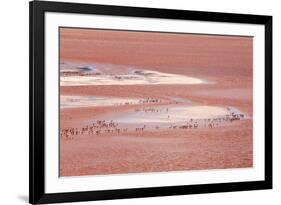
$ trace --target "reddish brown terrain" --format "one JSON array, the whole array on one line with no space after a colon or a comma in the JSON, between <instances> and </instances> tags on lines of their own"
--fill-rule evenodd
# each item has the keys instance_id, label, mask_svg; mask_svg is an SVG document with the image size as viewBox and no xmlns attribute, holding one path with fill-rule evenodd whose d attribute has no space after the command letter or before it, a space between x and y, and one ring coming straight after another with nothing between
<instances>
[{"instance_id":1,"label":"reddish brown terrain","mask_svg":"<svg viewBox=\"0 0 281 205\"><path fill-rule=\"evenodd\" d=\"M61 100L63 96L95 97L99 96L113 102L116 99L139 99L157 99L157 102L138 103L102 104L82 106L72 106L73 99L67 102L70 107L61 107L60 114L60 176L73 176L84 175L151 172L253 167L252 136L252 37L246 37L153 33L60 28L60 56L61 65L95 65L97 69L101 73L87 74L76 73L76 78L105 76L115 79L111 73L124 74L126 69L131 67L145 71L173 74L201 79L207 83L193 84L138 84L122 85L122 83L107 85L101 83L85 85L64 85L61 80L60 92ZM204 111L194 114L207 117L200 119L190 117L187 111L185 124L172 121L174 114L171 109L192 107L200 109L204 107ZM214 108L232 109L239 110L238 114L227 114L212 118L208 112L210 105L210 112ZM151 108L157 117L160 112L167 112L165 122L150 123L149 119L155 120L154 114L149 113ZM145 123L133 121L143 115ZM67 80L72 73L61 77ZM121 82L118 75L116 81Z\"/></svg>"}]
</instances>

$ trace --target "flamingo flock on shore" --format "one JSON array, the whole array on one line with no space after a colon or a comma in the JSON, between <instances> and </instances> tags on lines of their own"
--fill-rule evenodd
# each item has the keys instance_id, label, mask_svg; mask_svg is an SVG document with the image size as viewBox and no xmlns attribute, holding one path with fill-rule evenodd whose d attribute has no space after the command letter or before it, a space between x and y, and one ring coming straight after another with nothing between
<instances>
[{"instance_id":1,"label":"flamingo flock on shore","mask_svg":"<svg viewBox=\"0 0 281 205\"><path fill-rule=\"evenodd\" d=\"M119 124L112 120L108 121L102 120L98 120L91 124L84 126L80 128L66 128L60 130L60 137L63 139L72 139L76 136L83 135L89 135L112 134L117 134L126 133L129 131L138 132L142 132L146 130L158 130L162 127L160 125L156 125L148 128L148 126L144 124L145 125L138 126L130 129L126 128L119 127ZM244 114L237 114L231 113L233 114L222 116L222 117L203 119L192 119L192 118L188 120L183 124L178 125L174 124L170 124L166 129L171 130L179 129L184 130L191 129L206 128L210 129L218 127L223 123L228 122L232 122L238 120L244 119Z\"/></svg>"}]
</instances>

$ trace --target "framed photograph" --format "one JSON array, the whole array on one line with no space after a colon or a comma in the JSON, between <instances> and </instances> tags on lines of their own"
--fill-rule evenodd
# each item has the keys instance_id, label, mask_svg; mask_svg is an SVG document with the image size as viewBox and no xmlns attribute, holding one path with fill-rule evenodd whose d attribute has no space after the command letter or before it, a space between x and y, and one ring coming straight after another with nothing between
<instances>
[{"instance_id":1,"label":"framed photograph","mask_svg":"<svg viewBox=\"0 0 281 205\"><path fill-rule=\"evenodd\" d=\"M176 195L266 189L272 188L272 16L147 8L33 1L30 5L30 203L35 204L114 199Z\"/></svg>"}]
</instances>

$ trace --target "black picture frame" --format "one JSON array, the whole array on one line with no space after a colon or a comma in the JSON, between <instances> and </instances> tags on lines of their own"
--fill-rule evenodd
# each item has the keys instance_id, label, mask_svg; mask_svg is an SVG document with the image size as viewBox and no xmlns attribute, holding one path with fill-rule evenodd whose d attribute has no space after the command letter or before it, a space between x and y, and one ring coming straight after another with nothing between
<instances>
[{"instance_id":1,"label":"black picture frame","mask_svg":"<svg viewBox=\"0 0 281 205\"><path fill-rule=\"evenodd\" d=\"M29 57L30 65L30 74L29 72L30 82L29 88L30 96L29 120L30 126L29 130L30 134L29 153L30 151L29 164L29 202L32 204L38 204L64 202L86 201L97 200L115 199L177 195L222 192L268 189L272 189L272 16L240 14L222 13L194 11L177 10L115 6L55 2L37 1L33 1L29 3L30 20L29 18L30 29L29 33L30 53ZM84 14L95 14L117 16L144 17L168 19L194 20L214 22L240 23L247 24L259 24L265 26L265 103L265 180L261 181L253 181L229 183L205 184L174 186L146 188L123 189L117 190L95 191L86 191L66 193L45 193L45 145L44 140L45 124L45 92L44 65L45 61L44 56L44 52L45 12L79 13Z\"/></svg>"}]
</instances>

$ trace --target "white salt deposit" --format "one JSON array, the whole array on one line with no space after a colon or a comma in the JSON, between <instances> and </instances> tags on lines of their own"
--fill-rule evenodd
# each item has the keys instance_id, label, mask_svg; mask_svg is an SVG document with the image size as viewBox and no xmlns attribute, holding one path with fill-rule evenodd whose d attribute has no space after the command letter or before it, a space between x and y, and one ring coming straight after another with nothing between
<instances>
[{"instance_id":1,"label":"white salt deposit","mask_svg":"<svg viewBox=\"0 0 281 205\"><path fill-rule=\"evenodd\" d=\"M236 109L214 106L202 106L196 105L192 106L188 105L186 106L177 106L169 107L166 112L137 112L117 117L115 121L119 123L133 124L146 123L155 123L159 124L164 123L178 123L185 122L191 119L198 120L207 119L222 118L226 116L226 115L230 115L234 113L237 114L242 114Z\"/></svg>"},{"instance_id":2,"label":"white salt deposit","mask_svg":"<svg viewBox=\"0 0 281 205\"><path fill-rule=\"evenodd\" d=\"M131 98L122 98L112 97L92 96L68 96L62 95L60 98L60 107L63 108L70 108L87 107L108 106L116 106L129 105L142 104L158 102L160 101L157 99L149 98L145 99Z\"/></svg>"},{"instance_id":3,"label":"white salt deposit","mask_svg":"<svg viewBox=\"0 0 281 205\"><path fill-rule=\"evenodd\" d=\"M173 84L177 85L190 84L198 84L207 83L203 80L198 78L190 77L183 75L166 73L154 71L145 70L137 71L132 73L122 74L117 75L107 74L92 75L64 76L60 76L60 86L75 86L96 85L156 85Z\"/></svg>"}]
</instances>

